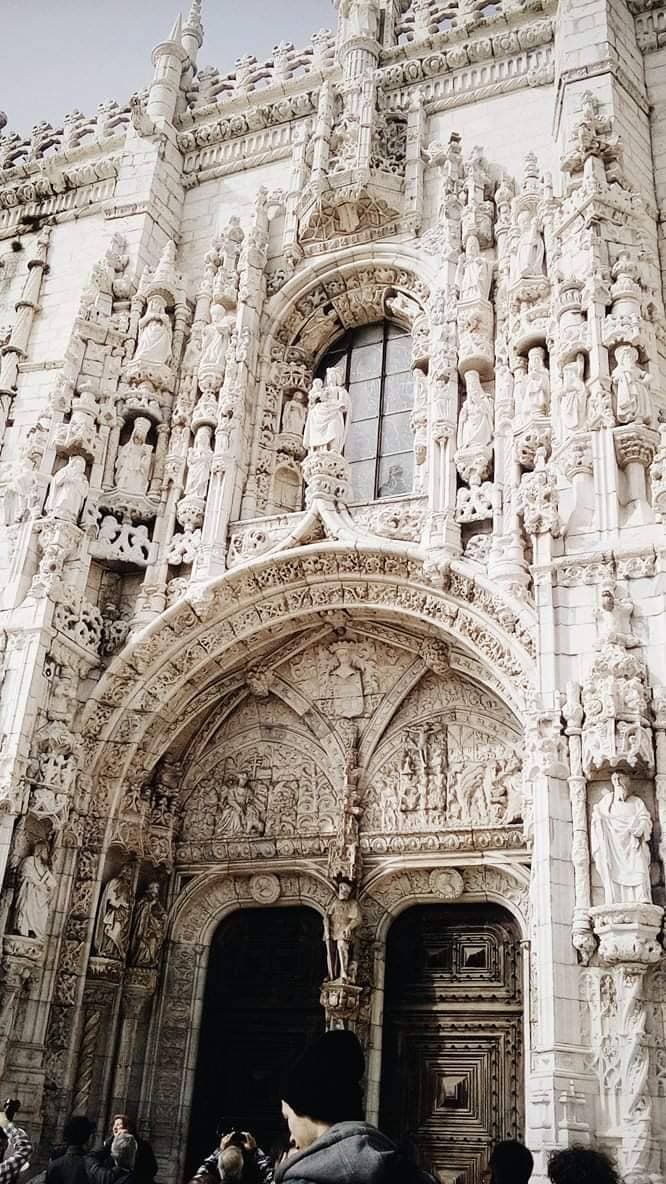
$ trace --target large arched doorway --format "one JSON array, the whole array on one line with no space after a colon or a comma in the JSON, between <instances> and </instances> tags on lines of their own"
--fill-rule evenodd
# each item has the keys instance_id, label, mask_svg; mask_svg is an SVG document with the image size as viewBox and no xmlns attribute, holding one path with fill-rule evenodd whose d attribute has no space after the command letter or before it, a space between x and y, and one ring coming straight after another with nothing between
<instances>
[{"instance_id":1,"label":"large arched doorway","mask_svg":"<svg viewBox=\"0 0 666 1184\"><path fill-rule=\"evenodd\" d=\"M448 1184L479 1184L491 1147L498 1139L520 1137L522 1130L522 1009L520 936L515 920L501 906L488 904L464 906L428 905L411 907L396 920L389 933L387 949L380 1126L397 1141L413 1146L420 1164Z\"/></svg>"},{"instance_id":2,"label":"large arched doorway","mask_svg":"<svg viewBox=\"0 0 666 1184\"><path fill-rule=\"evenodd\" d=\"M305 907L241 909L222 921L211 943L194 1088L186 1170L187 1179L215 1145L217 1129L250 1128L265 1151L282 1133L279 1082L286 1066L324 1027L324 1015L319 1003L320 986L326 974L321 918L315 910Z\"/></svg>"}]
</instances>

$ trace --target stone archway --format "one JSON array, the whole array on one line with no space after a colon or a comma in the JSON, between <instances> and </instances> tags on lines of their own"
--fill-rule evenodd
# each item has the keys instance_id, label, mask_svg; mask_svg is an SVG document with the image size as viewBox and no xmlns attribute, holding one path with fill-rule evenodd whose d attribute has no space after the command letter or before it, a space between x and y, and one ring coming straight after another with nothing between
<instances>
[{"instance_id":1,"label":"stone archway","mask_svg":"<svg viewBox=\"0 0 666 1184\"><path fill-rule=\"evenodd\" d=\"M317 737L322 763L344 768L346 741L327 726L325 716L276 668L302 636L371 627L382 643L400 646L399 633L409 637L412 655L359 743L360 760L370 769L375 750L381 765L394 760L394 747L377 748L389 722L414 682L427 675L464 681L496 705L516 743L533 679L532 613L529 607L495 591L463 562L454 563L447 583L426 571L416 547L350 548L330 541L260 559L190 593L134 639L111 666L87 708L82 727L82 753L93 779L93 809L103 852L115 843L149 863L173 862L173 815L157 821L150 805L156 778L160 794L187 782L179 762L184 751L195 752L194 736L214 750L216 730L250 697L278 696L293 715L306 715ZM263 904L261 881L270 893L278 876L281 901L304 901L323 911L332 896L327 864L329 842L319 835L317 842L229 843L180 854L174 879L175 900L163 986L153 1004L150 1048L142 1078L143 1112L165 1166L180 1168L186 1136L208 947L212 931L227 910ZM415 832L395 842L376 823L374 834L363 838L366 894L370 903L377 874L421 851L437 867L452 836L438 839ZM93 899L95 872L99 886L102 868L90 858L80 864L75 892ZM65 953L81 959L80 1000L85 990L89 948ZM516 832L509 840L511 859L526 858L525 842ZM470 856L470 836L457 836L460 864ZM75 993L60 1010L76 1012ZM366 982L376 984L375 967L368 965ZM362 1025L370 1021L374 1001L368 997L370 1012L360 1018Z\"/></svg>"},{"instance_id":2,"label":"stone archway","mask_svg":"<svg viewBox=\"0 0 666 1184\"><path fill-rule=\"evenodd\" d=\"M223 920L237 910L304 905L323 915L330 897L330 888L324 876L315 871L273 868L269 873L248 870L246 874L219 872L201 875L193 881L177 901L171 920L163 989L157 1013L150 1059L152 1069L146 1092L150 1100L149 1123L160 1168L160 1177L171 1182L182 1178L186 1152L194 1080L199 1044L209 951L213 934Z\"/></svg>"}]
</instances>

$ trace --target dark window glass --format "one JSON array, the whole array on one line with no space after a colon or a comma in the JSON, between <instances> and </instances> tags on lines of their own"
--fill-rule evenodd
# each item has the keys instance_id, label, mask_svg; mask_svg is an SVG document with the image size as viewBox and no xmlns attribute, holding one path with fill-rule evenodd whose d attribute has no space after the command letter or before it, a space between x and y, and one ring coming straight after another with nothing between
<instances>
[{"instance_id":1,"label":"dark window glass","mask_svg":"<svg viewBox=\"0 0 666 1184\"><path fill-rule=\"evenodd\" d=\"M320 365L318 376L324 378L328 367L336 367L340 380L349 388L352 404L351 422L344 454L351 466L354 501L367 501L411 493L413 478L413 439L410 423L413 400L413 376L410 364L412 343L410 334L393 322L383 321L356 329L337 341Z\"/></svg>"}]
</instances>

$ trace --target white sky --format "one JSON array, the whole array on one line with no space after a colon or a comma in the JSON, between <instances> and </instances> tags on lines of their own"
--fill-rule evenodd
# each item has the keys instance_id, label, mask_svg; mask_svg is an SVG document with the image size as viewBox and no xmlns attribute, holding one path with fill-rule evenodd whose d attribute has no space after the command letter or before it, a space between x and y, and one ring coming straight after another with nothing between
<instances>
[{"instance_id":1,"label":"white sky","mask_svg":"<svg viewBox=\"0 0 666 1184\"><path fill-rule=\"evenodd\" d=\"M9 128L27 133L42 118L60 127L64 114L75 108L92 115L99 101L109 97L124 103L132 92L147 84L153 74L150 58L152 48L167 36L180 8L186 17L190 0L0 0L0 110L7 112ZM233 69L235 59L245 53L254 53L260 60L270 55L272 47L281 40L292 41L298 47L308 44L311 34L323 27L335 28L334 0L203 0L205 39L199 58L199 66L213 65L225 72Z\"/></svg>"}]
</instances>

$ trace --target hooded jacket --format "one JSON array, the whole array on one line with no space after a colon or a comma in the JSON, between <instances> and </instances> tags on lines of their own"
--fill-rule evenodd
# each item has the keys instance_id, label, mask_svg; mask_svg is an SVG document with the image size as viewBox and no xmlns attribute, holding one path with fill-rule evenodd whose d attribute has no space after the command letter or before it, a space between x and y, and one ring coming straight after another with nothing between
<instances>
[{"instance_id":1,"label":"hooded jacket","mask_svg":"<svg viewBox=\"0 0 666 1184\"><path fill-rule=\"evenodd\" d=\"M278 1168L275 1176L276 1184L383 1184L433 1184L432 1178L410 1162L386 1136L367 1122L338 1122L305 1150L293 1154Z\"/></svg>"}]
</instances>

